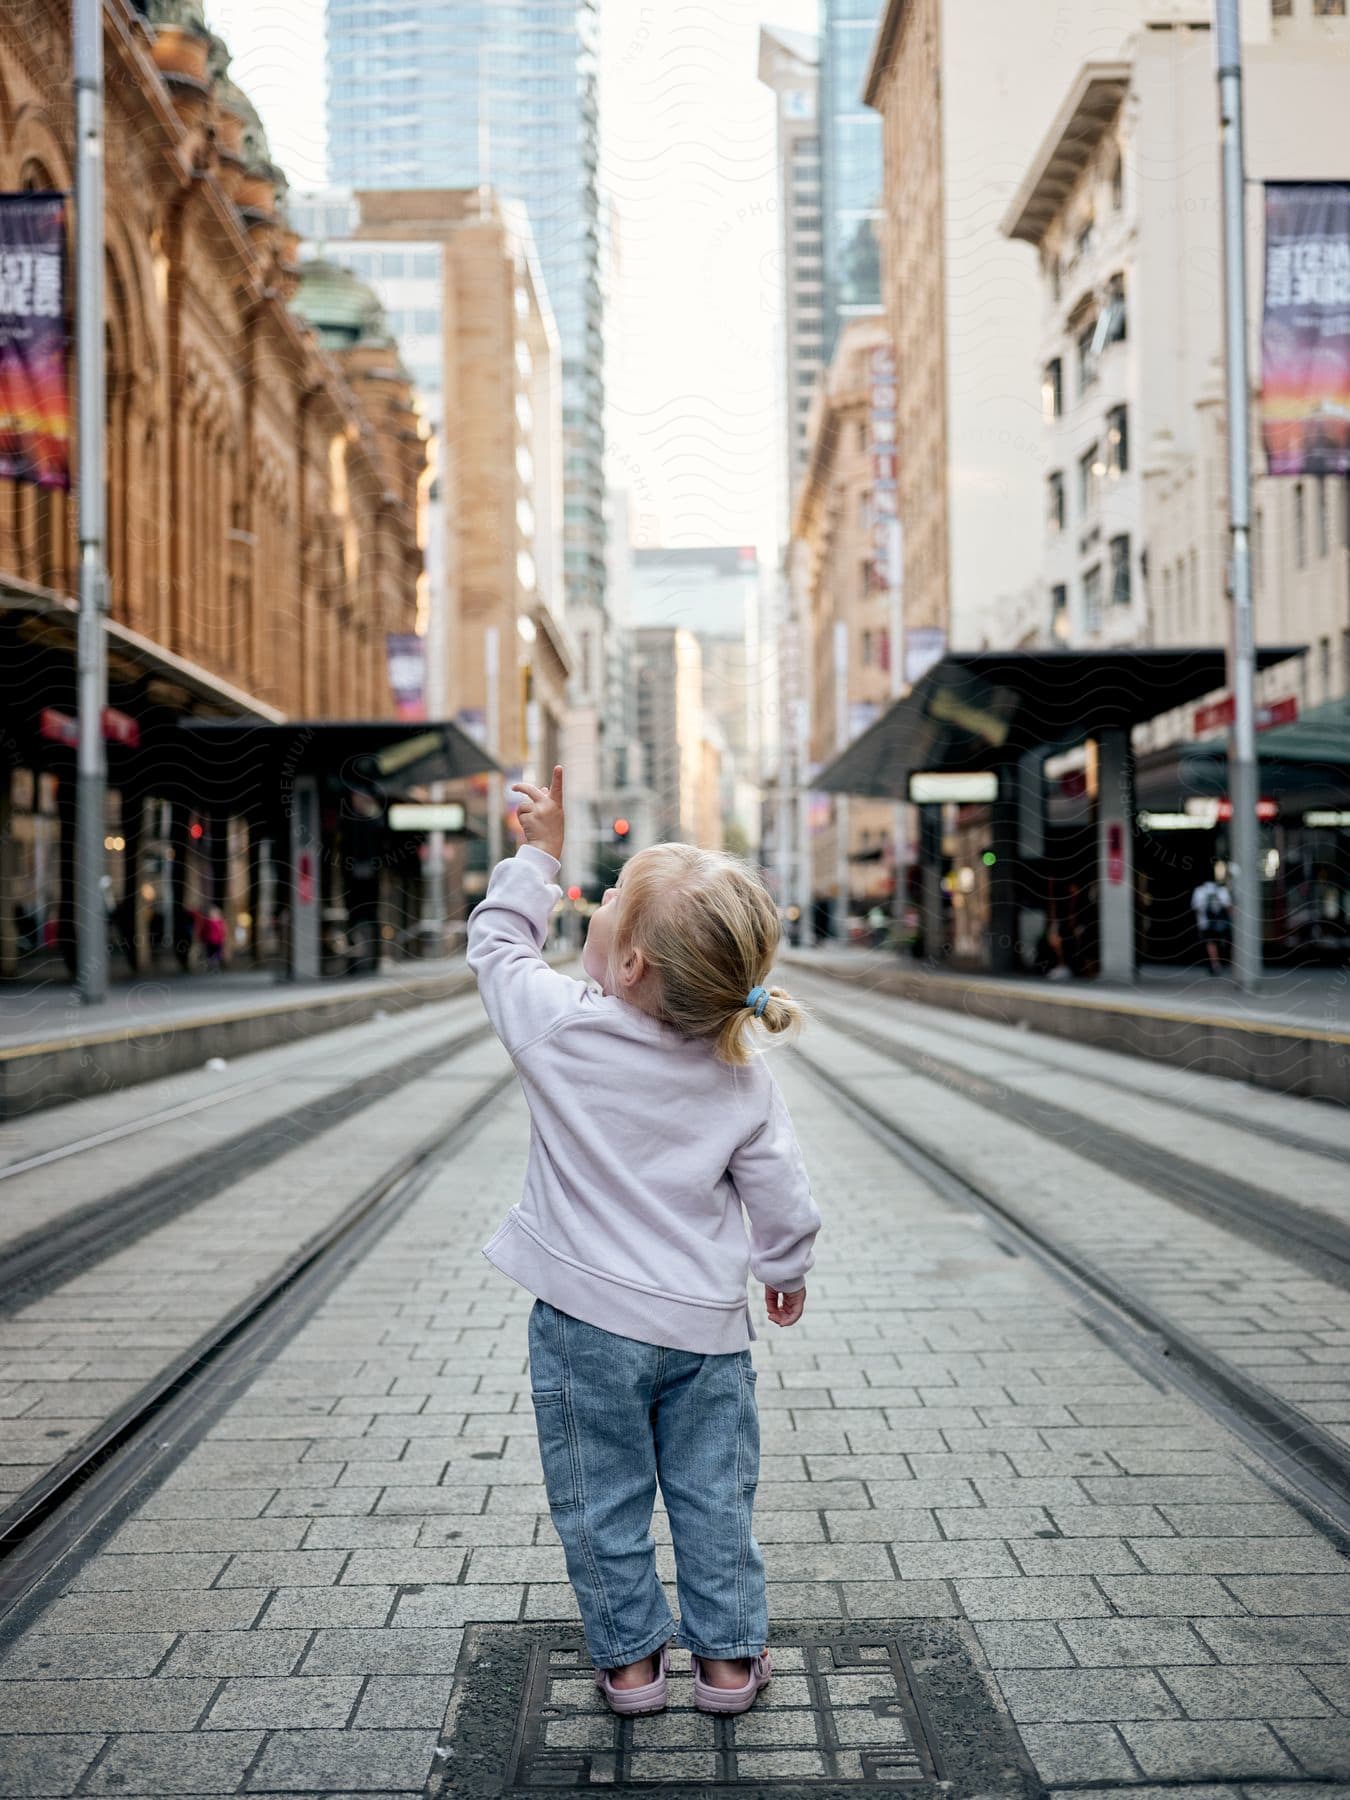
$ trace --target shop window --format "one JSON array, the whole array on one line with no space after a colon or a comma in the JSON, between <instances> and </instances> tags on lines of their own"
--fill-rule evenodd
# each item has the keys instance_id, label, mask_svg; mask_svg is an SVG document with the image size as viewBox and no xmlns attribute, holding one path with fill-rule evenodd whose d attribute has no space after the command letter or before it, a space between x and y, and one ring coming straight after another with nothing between
<instances>
[{"instance_id":1,"label":"shop window","mask_svg":"<svg viewBox=\"0 0 1350 1800\"><path fill-rule=\"evenodd\" d=\"M1126 406L1122 404L1110 409L1106 416L1106 470L1114 478L1128 472L1129 464L1128 420Z\"/></svg>"},{"instance_id":2,"label":"shop window","mask_svg":"<svg viewBox=\"0 0 1350 1800\"><path fill-rule=\"evenodd\" d=\"M1056 535L1064 530L1066 523L1066 500L1063 472L1055 471L1047 477L1047 529L1051 535Z\"/></svg>"},{"instance_id":3,"label":"shop window","mask_svg":"<svg viewBox=\"0 0 1350 1800\"><path fill-rule=\"evenodd\" d=\"M1043 374L1042 391L1044 416L1049 421L1063 416L1063 369L1061 359L1056 358L1047 364Z\"/></svg>"},{"instance_id":4,"label":"shop window","mask_svg":"<svg viewBox=\"0 0 1350 1800\"><path fill-rule=\"evenodd\" d=\"M1109 545L1111 574L1111 602L1113 606L1129 606L1132 596L1131 582L1130 537L1123 534L1112 538Z\"/></svg>"}]
</instances>

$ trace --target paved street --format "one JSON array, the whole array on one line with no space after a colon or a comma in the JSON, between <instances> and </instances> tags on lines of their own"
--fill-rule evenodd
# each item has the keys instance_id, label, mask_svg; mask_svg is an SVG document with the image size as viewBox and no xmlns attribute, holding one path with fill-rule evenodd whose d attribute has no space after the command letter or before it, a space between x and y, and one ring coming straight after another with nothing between
<instances>
[{"instance_id":1,"label":"paved street","mask_svg":"<svg viewBox=\"0 0 1350 1800\"><path fill-rule=\"evenodd\" d=\"M811 1621L860 1631L944 1620L1008 1713L1040 1780L1052 1788L1172 1785L1263 1800L1291 1782L1350 1785L1350 1562L1304 1501L1294 1502L1258 1451L1132 1351L1130 1336L982 1217L943 1198L847 1114L798 1059L777 1060L827 1222L804 1323L756 1344L764 1453L758 1515L778 1639ZM493 1102L409 1207L227 1403L216 1403L8 1621L0 1663L0 1794L415 1794L453 1765L466 1720L441 1739L466 1627L575 1619L540 1481L523 1353L528 1298L486 1267L477 1250L516 1194L524 1164L526 1113L514 1092ZM802 1049L920 1133L953 1145L981 1183L1137 1283L1221 1352L1345 1438L1350 1310L1343 1287L977 1106L938 1080L900 1070L817 1021ZM161 1305L171 1337L186 1294L202 1310L267 1248L235 1197L209 1202L105 1268L4 1321L6 1446L38 1444L92 1388L66 1361L72 1333L99 1344L98 1370L134 1382L156 1329L137 1281L167 1283ZM1157 1072L1117 1059L1116 1125L1165 1143L1191 1108L1197 1155L1217 1132L1251 1183L1290 1182L1309 1205L1343 1216L1345 1130L1325 1107L1261 1094L1262 1127L1245 1134L1202 1115L1244 1092L1216 1081L1169 1100L1147 1091ZM255 1203L297 1236L308 1228L293 1199L357 1183L404 1138L424 1137L446 1088L481 1092L502 1066L486 1045L267 1169ZM1108 1066L1100 1056L1074 1077L1044 1071L1068 1047L876 1001L876 1028L1095 1116ZM820 1778L814 1719L792 1652L737 1750L742 1782ZM633 1730L634 1779L711 1779L699 1715L678 1710ZM589 1689L574 1683L569 1712L547 1724L548 1744L585 1744L604 1729ZM1262 1145L1261 1128L1327 1143L1327 1155ZM167 1255L174 1230L191 1234L192 1269Z\"/></svg>"}]
</instances>

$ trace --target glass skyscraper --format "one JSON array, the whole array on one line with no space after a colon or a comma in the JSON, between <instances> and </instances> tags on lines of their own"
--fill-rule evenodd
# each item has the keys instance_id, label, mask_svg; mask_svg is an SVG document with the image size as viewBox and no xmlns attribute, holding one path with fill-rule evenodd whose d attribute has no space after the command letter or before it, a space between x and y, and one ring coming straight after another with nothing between
<instances>
[{"instance_id":1,"label":"glass skyscraper","mask_svg":"<svg viewBox=\"0 0 1350 1800\"><path fill-rule=\"evenodd\" d=\"M882 123L879 115L864 104L860 93L882 9L879 0L820 0L820 124L823 202L826 354L830 353L842 322L851 316L875 311L881 306L879 241L882 183Z\"/></svg>"},{"instance_id":2,"label":"glass skyscraper","mask_svg":"<svg viewBox=\"0 0 1350 1800\"><path fill-rule=\"evenodd\" d=\"M603 604L605 567L602 295L597 177L598 0L327 0L330 180L355 189L492 186L505 198L521 201L528 213L563 351L565 571L568 600Z\"/></svg>"}]
</instances>

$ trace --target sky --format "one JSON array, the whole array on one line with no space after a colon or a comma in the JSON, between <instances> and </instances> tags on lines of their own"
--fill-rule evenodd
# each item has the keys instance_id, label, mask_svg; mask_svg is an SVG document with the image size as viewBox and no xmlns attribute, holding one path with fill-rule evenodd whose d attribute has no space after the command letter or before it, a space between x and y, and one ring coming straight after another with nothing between
<instances>
[{"instance_id":1,"label":"sky","mask_svg":"<svg viewBox=\"0 0 1350 1800\"><path fill-rule=\"evenodd\" d=\"M607 318L608 480L630 492L636 543L679 545L752 543L771 555L778 539L783 427L779 412L780 280L772 97L755 77L760 23L814 29L818 0L602 0L601 179L611 207L612 281ZM233 51L232 74L259 108L277 161L296 190L324 182L324 0L208 0L208 18Z\"/></svg>"}]
</instances>

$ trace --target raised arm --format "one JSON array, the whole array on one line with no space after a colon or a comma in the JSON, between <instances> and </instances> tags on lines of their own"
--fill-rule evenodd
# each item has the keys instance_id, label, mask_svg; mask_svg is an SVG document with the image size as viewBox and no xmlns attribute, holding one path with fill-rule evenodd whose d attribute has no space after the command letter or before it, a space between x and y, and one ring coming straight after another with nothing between
<instances>
[{"instance_id":1,"label":"raised arm","mask_svg":"<svg viewBox=\"0 0 1350 1800\"><path fill-rule=\"evenodd\" d=\"M494 867L486 896L470 917L468 932L468 962L475 975L490 1022L510 1054L532 1042L579 1002L581 984L553 970L542 956L552 914L562 892L556 883L563 840L562 771L556 768L551 789L525 788L519 816L529 842Z\"/></svg>"},{"instance_id":2,"label":"raised arm","mask_svg":"<svg viewBox=\"0 0 1350 1800\"><path fill-rule=\"evenodd\" d=\"M734 1153L729 1170L749 1220L752 1274L769 1288L788 1293L800 1290L814 1259L813 1244L822 1220L811 1195L807 1173L787 1109L776 1084L769 1075L769 1106L761 1124Z\"/></svg>"}]
</instances>

